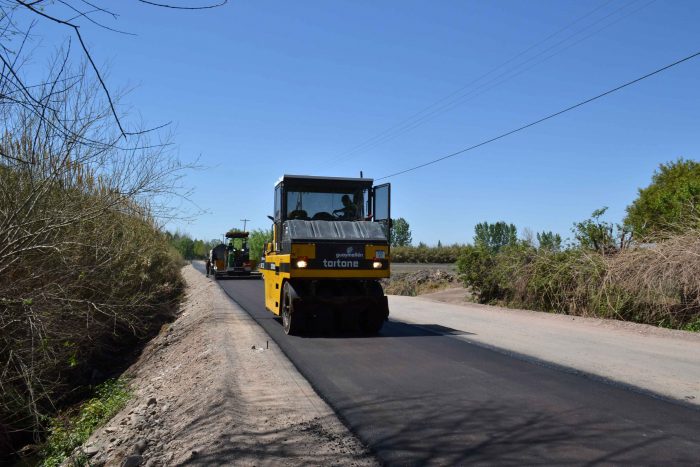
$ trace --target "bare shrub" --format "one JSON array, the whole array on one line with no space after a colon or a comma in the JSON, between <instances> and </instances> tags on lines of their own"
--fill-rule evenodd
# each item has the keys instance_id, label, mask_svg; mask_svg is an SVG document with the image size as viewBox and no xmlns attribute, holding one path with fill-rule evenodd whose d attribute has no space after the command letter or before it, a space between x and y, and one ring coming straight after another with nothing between
<instances>
[{"instance_id":1,"label":"bare shrub","mask_svg":"<svg viewBox=\"0 0 700 467\"><path fill-rule=\"evenodd\" d=\"M183 167L168 152L167 140L148 141L160 135L138 134L125 140L111 122L111 107L102 97L100 85L85 78L84 69L69 70L60 55L49 81L32 89L32 103L41 103L42 111L7 92L0 99L4 125L0 147L0 365L0 436L11 437L13 432L38 430L57 405L75 398L77 388L94 380L97 373L108 373L116 355L158 327L170 312L182 286L176 260L156 220L167 216L167 197L177 195L177 181Z\"/></svg>"},{"instance_id":2,"label":"bare shrub","mask_svg":"<svg viewBox=\"0 0 700 467\"><path fill-rule=\"evenodd\" d=\"M685 233L670 236L665 239L642 248L633 248L625 250L608 261L604 285L609 306L626 319L673 327L682 327L700 322L700 255L700 230L686 230Z\"/></svg>"},{"instance_id":3,"label":"bare shrub","mask_svg":"<svg viewBox=\"0 0 700 467\"><path fill-rule=\"evenodd\" d=\"M453 286L457 280L454 274L440 270L420 270L415 272L405 273L394 273L391 278L382 280L383 289L386 294L413 296L434 292Z\"/></svg>"},{"instance_id":4,"label":"bare shrub","mask_svg":"<svg viewBox=\"0 0 700 467\"><path fill-rule=\"evenodd\" d=\"M542 311L616 319L689 330L700 330L700 231L691 229L682 234L671 234L652 243L632 245L613 254L605 254L578 246L561 251L544 248L535 248L523 242L505 247L496 252L476 247L467 248L458 262L460 277L466 286L471 287L480 302L499 304Z\"/></svg>"},{"instance_id":5,"label":"bare shrub","mask_svg":"<svg viewBox=\"0 0 700 467\"><path fill-rule=\"evenodd\" d=\"M135 342L152 332L172 310L181 288L178 256L161 232L161 224L171 216L172 197L187 197L179 183L184 168L169 150L169 136L160 128L144 130L145 126L128 120L120 110L120 94L108 88L105 72L98 67L81 33L85 24L120 33L102 21L117 21L116 3L65 0L57 2L0 0L0 463L18 432L38 433L57 405L74 400L85 384L92 383L109 373L116 357ZM63 46L45 67L38 42L49 24L65 31ZM206 9L227 3L188 5L138 0L145 8ZM71 65L76 55L84 64L76 69Z\"/></svg>"}]
</instances>

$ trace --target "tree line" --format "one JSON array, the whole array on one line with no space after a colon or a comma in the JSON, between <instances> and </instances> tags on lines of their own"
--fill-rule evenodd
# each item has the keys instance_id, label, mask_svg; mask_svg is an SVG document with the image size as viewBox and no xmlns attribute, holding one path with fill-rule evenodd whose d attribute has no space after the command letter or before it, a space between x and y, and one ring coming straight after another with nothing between
<instances>
[{"instance_id":1,"label":"tree line","mask_svg":"<svg viewBox=\"0 0 700 467\"><path fill-rule=\"evenodd\" d=\"M173 233L166 232L166 235L171 245L184 260L205 260L209 255L209 251L223 242L218 239L204 240L193 238L188 234L177 231ZM256 264L263 255L264 243L272 241L272 229L254 229L249 232L248 245L251 260ZM232 227L228 232L236 232L241 230Z\"/></svg>"}]
</instances>

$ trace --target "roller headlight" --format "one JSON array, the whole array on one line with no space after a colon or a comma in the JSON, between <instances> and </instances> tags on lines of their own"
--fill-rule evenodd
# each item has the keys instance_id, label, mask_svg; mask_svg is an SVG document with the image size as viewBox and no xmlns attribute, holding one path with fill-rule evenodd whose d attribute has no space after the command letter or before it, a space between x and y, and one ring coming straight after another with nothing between
<instances>
[{"instance_id":1,"label":"roller headlight","mask_svg":"<svg viewBox=\"0 0 700 467\"><path fill-rule=\"evenodd\" d=\"M378 261L374 261L373 264L373 268L376 269L381 269L383 266L382 262Z\"/></svg>"},{"instance_id":2,"label":"roller headlight","mask_svg":"<svg viewBox=\"0 0 700 467\"><path fill-rule=\"evenodd\" d=\"M296 267L299 268L305 268L309 265L308 264L307 260L303 259L299 259L296 263Z\"/></svg>"}]
</instances>

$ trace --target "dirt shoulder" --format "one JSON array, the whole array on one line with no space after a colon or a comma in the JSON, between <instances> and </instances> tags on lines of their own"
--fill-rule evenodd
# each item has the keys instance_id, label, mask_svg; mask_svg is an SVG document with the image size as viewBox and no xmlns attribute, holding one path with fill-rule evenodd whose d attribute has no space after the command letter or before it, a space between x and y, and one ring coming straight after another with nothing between
<instances>
[{"instance_id":1,"label":"dirt shoulder","mask_svg":"<svg viewBox=\"0 0 700 467\"><path fill-rule=\"evenodd\" d=\"M91 465L127 466L194 465L377 465L376 461L338 419L332 410L315 392L268 336L245 311L229 299L215 282L208 280L191 266L182 269L187 285L187 295L179 318L148 345L139 360L128 371L135 396L110 423L93 434L85 449L91 457Z\"/></svg>"},{"instance_id":2,"label":"dirt shoulder","mask_svg":"<svg viewBox=\"0 0 700 467\"><path fill-rule=\"evenodd\" d=\"M665 397L700 406L700 333L664 329L652 326L621 321L573 316L465 303L465 289L449 289L419 297L389 296L391 319L434 329L437 324L444 334L474 343L620 383Z\"/></svg>"}]
</instances>

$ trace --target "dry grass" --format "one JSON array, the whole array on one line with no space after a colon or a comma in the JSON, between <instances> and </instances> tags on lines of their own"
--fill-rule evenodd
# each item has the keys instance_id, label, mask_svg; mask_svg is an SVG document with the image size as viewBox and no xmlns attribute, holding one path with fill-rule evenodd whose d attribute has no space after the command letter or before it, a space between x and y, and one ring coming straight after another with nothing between
<instances>
[{"instance_id":1,"label":"dry grass","mask_svg":"<svg viewBox=\"0 0 700 467\"><path fill-rule=\"evenodd\" d=\"M603 254L580 247L557 251L538 249L525 243L509 246L495 253L473 247L460 260L458 264L461 276L466 285L474 290L480 302L566 314L616 319L700 332L700 229L688 228L685 233L669 235L650 243L633 245L612 254Z\"/></svg>"},{"instance_id":2,"label":"dry grass","mask_svg":"<svg viewBox=\"0 0 700 467\"><path fill-rule=\"evenodd\" d=\"M624 250L607 261L607 273L604 278L603 286L611 303L610 308L619 308L612 304L621 297L626 297L624 307L627 314L631 314L635 321L648 322L670 327L683 327L700 331L700 232L695 229L682 234L671 236L646 248L637 248Z\"/></svg>"},{"instance_id":3,"label":"dry grass","mask_svg":"<svg viewBox=\"0 0 700 467\"><path fill-rule=\"evenodd\" d=\"M438 291L453 286L457 281L456 275L451 272L437 269L424 269L406 273L393 273L391 278L382 281L384 290L386 294L411 296L415 296Z\"/></svg>"}]
</instances>

